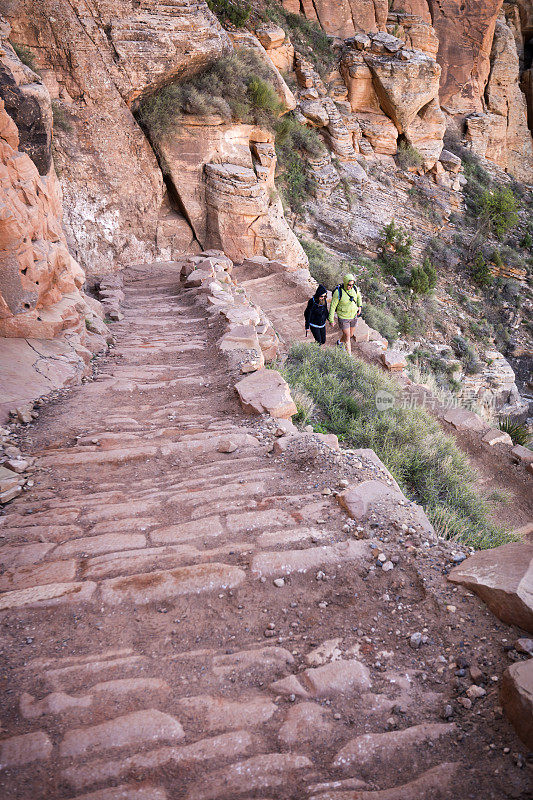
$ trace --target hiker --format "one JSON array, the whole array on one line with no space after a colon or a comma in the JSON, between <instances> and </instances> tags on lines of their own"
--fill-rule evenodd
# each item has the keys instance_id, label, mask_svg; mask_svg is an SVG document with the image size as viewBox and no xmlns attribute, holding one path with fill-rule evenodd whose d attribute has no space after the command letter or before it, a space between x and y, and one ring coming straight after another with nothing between
<instances>
[{"instance_id":1,"label":"hiker","mask_svg":"<svg viewBox=\"0 0 533 800\"><path fill-rule=\"evenodd\" d=\"M351 337L354 335L357 318L361 315L362 299L359 288L355 284L354 274L348 273L343 277L343 283L338 285L333 291L329 314L329 321L332 326L334 323L334 316L337 315L341 338L337 341L337 345L343 344L347 352L351 355Z\"/></svg>"},{"instance_id":2,"label":"hiker","mask_svg":"<svg viewBox=\"0 0 533 800\"><path fill-rule=\"evenodd\" d=\"M304 313L306 337L309 329L311 329L311 333L320 346L326 343L326 321L328 317L327 298L327 289L323 285L319 285L313 297L309 299L307 306Z\"/></svg>"}]
</instances>

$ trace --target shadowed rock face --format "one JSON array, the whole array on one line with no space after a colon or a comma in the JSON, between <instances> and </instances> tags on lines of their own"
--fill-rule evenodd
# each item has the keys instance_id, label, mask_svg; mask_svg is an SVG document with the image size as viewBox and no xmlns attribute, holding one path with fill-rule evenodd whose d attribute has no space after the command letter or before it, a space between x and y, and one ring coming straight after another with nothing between
<instances>
[{"instance_id":1,"label":"shadowed rock face","mask_svg":"<svg viewBox=\"0 0 533 800\"><path fill-rule=\"evenodd\" d=\"M5 42L0 68L0 95L4 100L6 110L17 125L20 140L19 149L29 155L41 175L47 174L51 166L52 115L49 94L40 77L28 67L22 64L9 44Z\"/></svg>"}]
</instances>

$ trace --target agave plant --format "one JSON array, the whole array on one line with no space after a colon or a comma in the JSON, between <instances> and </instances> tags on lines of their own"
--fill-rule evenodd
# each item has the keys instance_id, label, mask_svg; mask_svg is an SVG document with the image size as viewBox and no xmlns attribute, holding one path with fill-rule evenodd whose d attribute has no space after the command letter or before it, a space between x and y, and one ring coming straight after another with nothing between
<instances>
[{"instance_id":1,"label":"agave plant","mask_svg":"<svg viewBox=\"0 0 533 800\"><path fill-rule=\"evenodd\" d=\"M527 446L530 442L532 438L527 424L524 422L520 422L511 418L511 417L507 416L499 419L499 429L503 431L509 435L515 445L520 445Z\"/></svg>"}]
</instances>

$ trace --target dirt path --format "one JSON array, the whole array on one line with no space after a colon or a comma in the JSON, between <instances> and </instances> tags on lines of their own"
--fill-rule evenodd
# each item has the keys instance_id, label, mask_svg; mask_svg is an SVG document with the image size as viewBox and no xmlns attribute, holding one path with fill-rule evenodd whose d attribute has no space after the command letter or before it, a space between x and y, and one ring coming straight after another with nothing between
<instances>
[{"instance_id":1,"label":"dirt path","mask_svg":"<svg viewBox=\"0 0 533 800\"><path fill-rule=\"evenodd\" d=\"M334 489L341 476L353 478L360 466L338 455L327 466L270 454L272 435L266 423L249 421L240 414L229 377L214 345L217 324L209 328L192 295L178 289L177 275L162 268L139 275L126 286L125 319L115 326L118 342L113 354L101 360L98 379L43 409L38 423L28 429L28 445L40 464L33 492L12 502L0 524L2 569L0 595L2 709L0 743L0 795L11 800L235 800L282 797L286 800L445 800L498 800L530 797L530 770L516 755L524 750L498 708L498 677L508 662L500 645L518 633L495 620L474 597L446 583L441 555L415 534L393 533L389 520L375 515L355 532L324 485ZM480 666L486 694L470 702L468 666ZM390 572L377 567L376 553L382 549L393 562ZM414 631L426 638L417 650L409 644ZM370 461L364 465L365 475L377 469Z\"/></svg>"},{"instance_id":2,"label":"dirt path","mask_svg":"<svg viewBox=\"0 0 533 800\"><path fill-rule=\"evenodd\" d=\"M431 406L426 407L439 421L445 432L454 436L459 446L468 456L474 471L478 477L477 488L480 495L487 498L496 493L507 498L505 503L495 503L493 517L495 522L505 526L510 530L523 528L533 522L533 478L525 470L523 466L512 462L503 447L498 445L490 448L482 443L479 434L471 434L467 431L458 431L451 425L443 420L444 408ZM246 264L235 267L234 273L238 280L246 289L253 301L261 307L270 318L278 334L287 345L296 341L305 341L303 314L307 300L304 290L292 282L290 276L281 271L264 275L265 271L271 269L270 265L252 265ZM334 345L339 335L337 330L327 325L327 344ZM361 359L368 360L356 345L354 351ZM310 335L307 341L313 341Z\"/></svg>"}]
</instances>

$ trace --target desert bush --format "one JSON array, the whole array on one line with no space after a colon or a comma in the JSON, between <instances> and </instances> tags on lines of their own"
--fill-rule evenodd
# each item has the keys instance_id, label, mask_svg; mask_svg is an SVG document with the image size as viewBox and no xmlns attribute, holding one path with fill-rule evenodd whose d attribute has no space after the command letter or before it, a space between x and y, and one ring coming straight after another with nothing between
<instances>
[{"instance_id":1,"label":"desert bush","mask_svg":"<svg viewBox=\"0 0 533 800\"><path fill-rule=\"evenodd\" d=\"M53 117L53 123L54 129L59 129L66 132L72 132L72 127L67 113L59 101L53 100L51 104Z\"/></svg>"},{"instance_id":2,"label":"desert bush","mask_svg":"<svg viewBox=\"0 0 533 800\"><path fill-rule=\"evenodd\" d=\"M339 348L321 348L307 344L298 344L292 347L284 367L284 374L292 388L302 391L312 400L316 407L312 417L322 428L336 434L346 447L371 447L390 470L406 494L424 506L427 513L439 530L450 536L459 536L465 543L477 547L491 547L505 539L505 535L490 523L488 506L474 493L474 477L465 455L460 452L452 438L443 433L437 421L422 409L405 408L398 402L385 412L378 412L375 403L376 392L382 389L397 397L398 385L378 368L356 360Z\"/></svg>"},{"instance_id":3,"label":"desert bush","mask_svg":"<svg viewBox=\"0 0 533 800\"><path fill-rule=\"evenodd\" d=\"M380 257L380 261L386 274L393 275L401 285L405 285L409 282L409 278L412 259L411 253L412 239L405 231L392 220L389 224L384 227L381 232Z\"/></svg>"},{"instance_id":4,"label":"desert bush","mask_svg":"<svg viewBox=\"0 0 533 800\"><path fill-rule=\"evenodd\" d=\"M478 374L482 369L482 365L474 348L469 341L459 334L453 337L451 344L456 355L460 360L463 365L464 370L466 374Z\"/></svg>"},{"instance_id":5,"label":"desert bush","mask_svg":"<svg viewBox=\"0 0 533 800\"><path fill-rule=\"evenodd\" d=\"M306 156L317 156L324 152L325 147L318 133L297 121L291 114L286 114L278 122L276 126L276 152L278 159L278 167L279 185L286 204L296 213L302 213L305 200L312 194L314 183Z\"/></svg>"},{"instance_id":6,"label":"desert bush","mask_svg":"<svg viewBox=\"0 0 533 800\"><path fill-rule=\"evenodd\" d=\"M482 192L475 205L478 222L478 229L484 234L491 234L501 241L504 235L518 223L518 204L515 196L510 188L501 186L493 189L486 189Z\"/></svg>"},{"instance_id":7,"label":"desert bush","mask_svg":"<svg viewBox=\"0 0 533 800\"><path fill-rule=\"evenodd\" d=\"M26 45L10 42L10 43L21 62L27 66L34 71L38 73L38 69L36 67L35 56L31 48Z\"/></svg>"},{"instance_id":8,"label":"desert bush","mask_svg":"<svg viewBox=\"0 0 533 800\"><path fill-rule=\"evenodd\" d=\"M173 83L142 99L137 106L137 116L142 125L147 128L151 135L158 137L169 131L180 113L200 115L217 114L229 121L233 120L262 125L273 130L283 107L271 83L271 71L253 50L242 48L234 53L215 62L206 70L181 83Z\"/></svg>"},{"instance_id":9,"label":"desert bush","mask_svg":"<svg viewBox=\"0 0 533 800\"><path fill-rule=\"evenodd\" d=\"M398 164L402 169L407 170L411 168L419 168L423 163L423 158L417 149L402 139L398 147L396 155L396 160Z\"/></svg>"},{"instance_id":10,"label":"desert bush","mask_svg":"<svg viewBox=\"0 0 533 800\"><path fill-rule=\"evenodd\" d=\"M428 257L425 257L421 266L413 267L409 285L414 292L420 294L430 294L434 289L437 282L437 273L434 266Z\"/></svg>"},{"instance_id":11,"label":"desert bush","mask_svg":"<svg viewBox=\"0 0 533 800\"><path fill-rule=\"evenodd\" d=\"M240 2L240 0L207 0L207 5L217 16L223 22L227 21L237 27L243 27L249 18L251 11L251 2Z\"/></svg>"},{"instance_id":12,"label":"desert bush","mask_svg":"<svg viewBox=\"0 0 533 800\"><path fill-rule=\"evenodd\" d=\"M321 243L300 237L300 242L309 260L309 269L311 274L316 281L331 290L341 281L343 273L343 267L338 257L328 252Z\"/></svg>"},{"instance_id":13,"label":"desert bush","mask_svg":"<svg viewBox=\"0 0 533 800\"><path fill-rule=\"evenodd\" d=\"M364 302L363 309L363 317L366 323L371 327L379 331L387 340L391 346L398 337L399 331L399 325L396 319L387 309L375 305L369 302Z\"/></svg>"},{"instance_id":14,"label":"desert bush","mask_svg":"<svg viewBox=\"0 0 533 800\"><path fill-rule=\"evenodd\" d=\"M468 267L468 271L473 282L482 288L490 286L493 282L493 276L482 252L478 250Z\"/></svg>"},{"instance_id":15,"label":"desert bush","mask_svg":"<svg viewBox=\"0 0 533 800\"><path fill-rule=\"evenodd\" d=\"M319 74L324 78L334 65L335 55L331 46L331 40L318 23L308 19L304 16L287 11L279 2L269 2L263 14L264 18L271 20L282 27L290 37L295 49L311 62Z\"/></svg>"}]
</instances>

